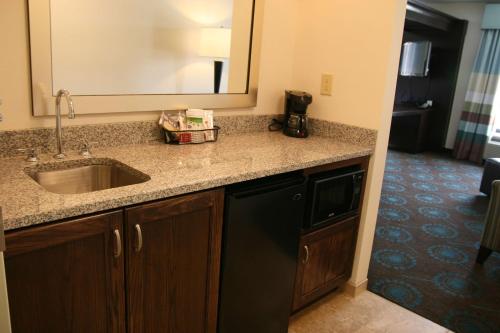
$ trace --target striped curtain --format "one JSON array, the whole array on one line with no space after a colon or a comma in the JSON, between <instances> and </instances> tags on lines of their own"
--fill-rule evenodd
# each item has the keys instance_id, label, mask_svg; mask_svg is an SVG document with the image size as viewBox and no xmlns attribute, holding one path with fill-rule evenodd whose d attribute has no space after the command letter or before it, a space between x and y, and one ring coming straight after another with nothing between
<instances>
[{"instance_id":1,"label":"striped curtain","mask_svg":"<svg viewBox=\"0 0 500 333\"><path fill-rule=\"evenodd\" d=\"M492 113L494 97L497 89L500 78L500 30L496 29L491 29L487 30L483 30L481 45L475 60L474 67L469 82L464 109L461 118L454 147L454 156L458 159L467 159L478 163L482 162L484 149L488 139L488 133L493 120Z\"/></svg>"}]
</instances>

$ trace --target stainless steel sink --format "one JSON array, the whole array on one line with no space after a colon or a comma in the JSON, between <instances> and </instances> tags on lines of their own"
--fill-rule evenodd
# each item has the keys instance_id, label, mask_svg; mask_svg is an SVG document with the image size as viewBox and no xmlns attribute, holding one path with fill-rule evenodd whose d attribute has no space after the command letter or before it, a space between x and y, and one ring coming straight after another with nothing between
<instances>
[{"instance_id":1,"label":"stainless steel sink","mask_svg":"<svg viewBox=\"0 0 500 333\"><path fill-rule=\"evenodd\" d=\"M143 173L115 160L107 159L89 159L91 160L73 161L73 165L58 164L46 165L38 169L32 169L26 171L33 179L45 189L50 192L61 194L75 194L91 192L120 187L142 183L147 181L151 178Z\"/></svg>"}]
</instances>

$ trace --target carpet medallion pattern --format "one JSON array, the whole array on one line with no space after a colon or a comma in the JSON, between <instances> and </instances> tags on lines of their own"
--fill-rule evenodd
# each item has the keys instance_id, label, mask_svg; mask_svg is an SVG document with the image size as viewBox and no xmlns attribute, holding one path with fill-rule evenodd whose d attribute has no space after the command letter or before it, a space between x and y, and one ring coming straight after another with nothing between
<instances>
[{"instance_id":1,"label":"carpet medallion pattern","mask_svg":"<svg viewBox=\"0 0 500 333\"><path fill-rule=\"evenodd\" d=\"M500 254L493 253L483 266L475 264L489 198L478 192L483 171L482 167L434 154L422 154L412 155L399 152L389 151L386 167L370 268L368 289L398 304L458 333L491 333L500 332Z\"/></svg>"}]
</instances>

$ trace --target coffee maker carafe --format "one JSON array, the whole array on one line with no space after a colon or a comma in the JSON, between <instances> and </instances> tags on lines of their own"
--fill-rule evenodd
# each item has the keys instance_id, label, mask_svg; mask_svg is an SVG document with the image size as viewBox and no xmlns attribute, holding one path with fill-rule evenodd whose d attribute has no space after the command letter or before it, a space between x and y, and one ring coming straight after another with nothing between
<instances>
[{"instance_id":1,"label":"coffee maker carafe","mask_svg":"<svg viewBox=\"0 0 500 333\"><path fill-rule=\"evenodd\" d=\"M308 105L312 103L312 95L306 92L298 91L291 91L287 90L285 93L285 116L283 124L283 133L288 136L300 138L306 138L308 135L308 121L306 113Z\"/></svg>"}]
</instances>

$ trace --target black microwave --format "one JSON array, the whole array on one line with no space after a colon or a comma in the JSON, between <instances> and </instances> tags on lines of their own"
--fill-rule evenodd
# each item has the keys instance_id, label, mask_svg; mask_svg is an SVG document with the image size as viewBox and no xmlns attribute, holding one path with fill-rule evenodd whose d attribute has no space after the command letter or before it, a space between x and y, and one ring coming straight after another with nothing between
<instances>
[{"instance_id":1,"label":"black microwave","mask_svg":"<svg viewBox=\"0 0 500 333\"><path fill-rule=\"evenodd\" d=\"M310 229L332 223L340 219L357 213L360 206L362 187L365 171L358 166L339 169L324 173L309 176L308 189L308 204L307 215L305 219L305 229Z\"/></svg>"}]
</instances>

